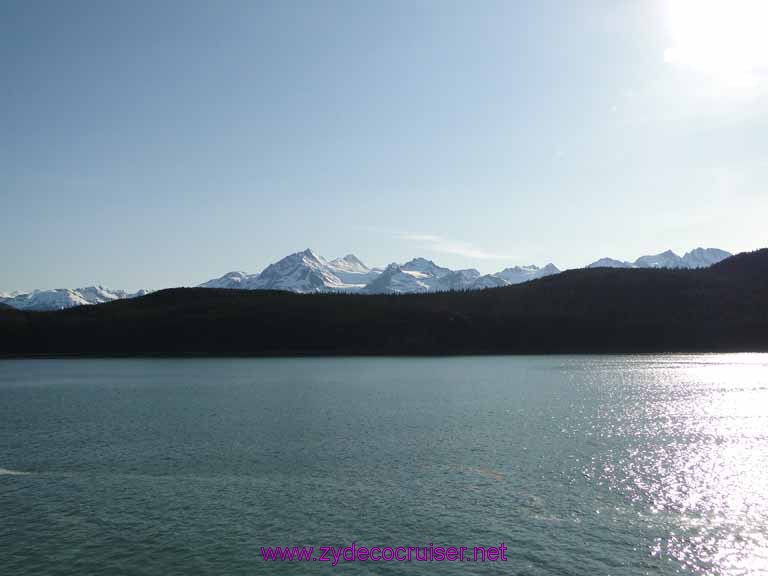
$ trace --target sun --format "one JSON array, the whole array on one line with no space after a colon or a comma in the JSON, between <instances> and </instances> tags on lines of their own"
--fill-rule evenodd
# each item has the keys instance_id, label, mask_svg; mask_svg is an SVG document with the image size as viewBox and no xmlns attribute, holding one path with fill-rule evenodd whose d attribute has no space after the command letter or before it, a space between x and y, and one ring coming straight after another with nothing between
<instances>
[{"instance_id":1,"label":"sun","mask_svg":"<svg viewBox=\"0 0 768 576\"><path fill-rule=\"evenodd\" d=\"M765 31L768 24L768 0L666 0L664 7L665 22L670 39L670 44L664 54L666 62L690 70L715 83L719 89L736 95L753 96L760 94L768 84L768 35Z\"/></svg>"}]
</instances>

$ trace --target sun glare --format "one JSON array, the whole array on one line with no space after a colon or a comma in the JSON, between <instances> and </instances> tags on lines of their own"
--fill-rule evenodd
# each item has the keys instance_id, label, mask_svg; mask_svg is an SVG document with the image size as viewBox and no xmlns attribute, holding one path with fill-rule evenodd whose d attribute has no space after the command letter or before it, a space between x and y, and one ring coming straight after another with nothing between
<instances>
[{"instance_id":1,"label":"sun glare","mask_svg":"<svg viewBox=\"0 0 768 576\"><path fill-rule=\"evenodd\" d=\"M668 63L692 70L714 83L718 93L731 96L754 97L765 91L768 84L768 35L764 32L768 19L768 0L667 0L665 6L665 22L672 42L665 52L665 59Z\"/></svg>"}]
</instances>

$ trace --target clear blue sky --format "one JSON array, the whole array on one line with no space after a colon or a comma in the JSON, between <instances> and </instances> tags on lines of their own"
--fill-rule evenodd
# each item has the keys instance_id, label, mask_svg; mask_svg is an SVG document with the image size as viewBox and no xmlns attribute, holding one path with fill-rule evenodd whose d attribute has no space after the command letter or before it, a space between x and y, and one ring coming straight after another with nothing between
<instances>
[{"instance_id":1,"label":"clear blue sky","mask_svg":"<svg viewBox=\"0 0 768 576\"><path fill-rule=\"evenodd\" d=\"M701 1L684 0L522 1L210 1L3 1L0 6L0 287L4 291L100 284L127 289L195 284L231 270L257 271L286 254L309 247L330 258L352 252L372 266L424 256L451 267L476 267L487 273L510 265L553 262L562 267L582 266L601 256L629 259L670 248L680 252L701 245L738 251L768 246L768 44L761 29L768 16L763 0Z\"/></svg>"}]
</instances>

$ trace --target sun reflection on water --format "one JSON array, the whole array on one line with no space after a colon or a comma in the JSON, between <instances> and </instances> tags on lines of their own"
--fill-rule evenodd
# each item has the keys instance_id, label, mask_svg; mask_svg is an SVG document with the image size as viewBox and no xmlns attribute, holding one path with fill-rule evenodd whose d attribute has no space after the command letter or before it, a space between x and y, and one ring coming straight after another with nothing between
<instances>
[{"instance_id":1,"label":"sun reflection on water","mask_svg":"<svg viewBox=\"0 0 768 576\"><path fill-rule=\"evenodd\" d=\"M621 436L625 441L595 457L584 474L622 496L649 526L658 528L658 537L648 545L651 556L671 558L693 573L727 576L741 574L768 574L768 355L752 354L658 357L658 362L638 362L636 370L625 371L620 377L606 377L606 394L622 394L630 398L623 413L600 414L597 429L606 430L604 441Z\"/></svg>"}]
</instances>

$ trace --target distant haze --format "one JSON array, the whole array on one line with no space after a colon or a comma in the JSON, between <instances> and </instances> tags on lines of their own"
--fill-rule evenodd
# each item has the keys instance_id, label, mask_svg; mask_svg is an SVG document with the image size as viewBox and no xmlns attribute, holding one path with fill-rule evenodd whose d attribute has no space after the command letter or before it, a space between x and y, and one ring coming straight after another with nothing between
<instances>
[{"instance_id":1,"label":"distant haze","mask_svg":"<svg viewBox=\"0 0 768 576\"><path fill-rule=\"evenodd\" d=\"M486 1L296 2L100 1L6 0L0 4L0 256L0 291L103 285L126 290L197 284L231 270L257 271L307 246L332 257L353 253L372 268L423 257L454 270L475 268L483 275L519 265L554 263L561 269L585 266L605 256L621 263L671 249L681 256L696 246L717 247L733 253L767 246L768 179L768 43L760 25L768 15L763 2L708 2L702 14L694 1L654 0L646 2Z\"/></svg>"}]
</instances>

